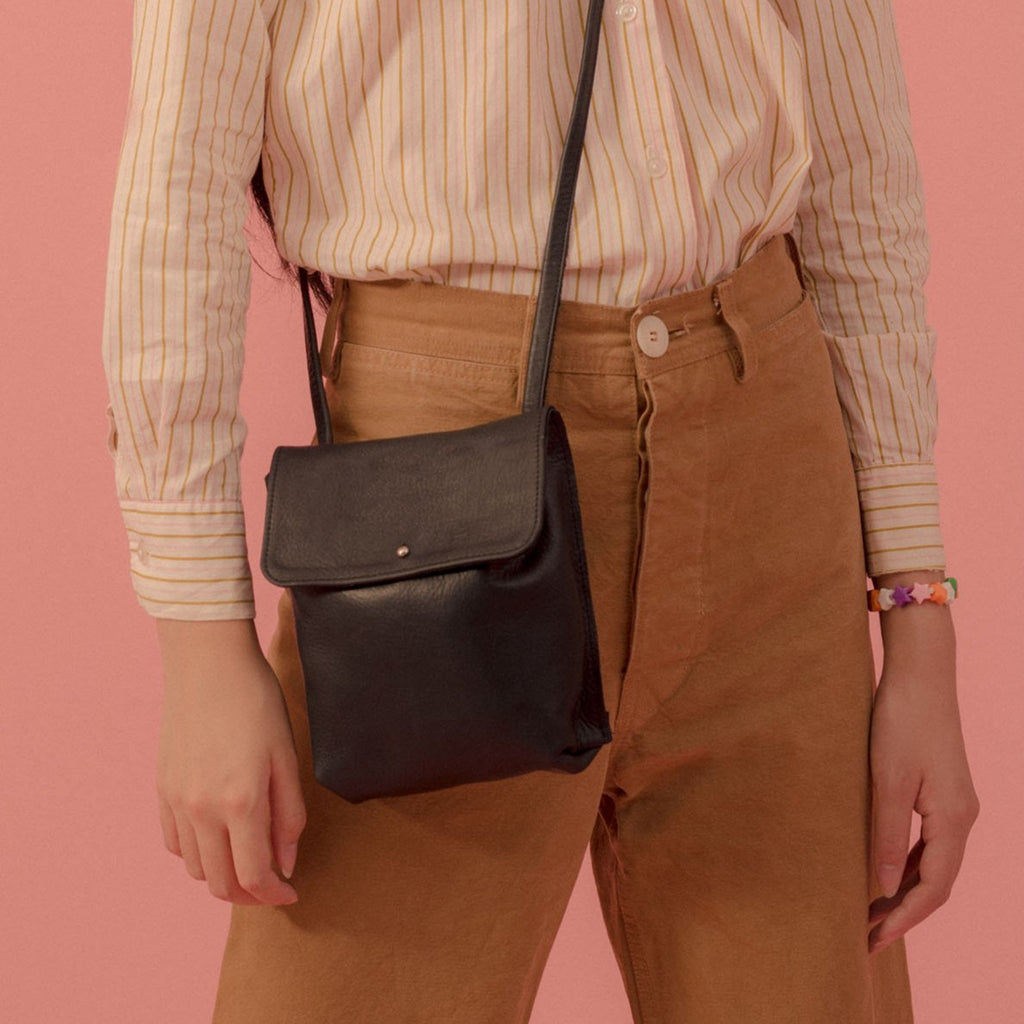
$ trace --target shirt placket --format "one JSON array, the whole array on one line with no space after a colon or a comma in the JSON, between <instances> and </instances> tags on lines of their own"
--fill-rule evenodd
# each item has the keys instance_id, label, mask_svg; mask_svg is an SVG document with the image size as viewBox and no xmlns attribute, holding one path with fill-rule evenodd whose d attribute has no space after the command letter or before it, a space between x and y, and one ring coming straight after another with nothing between
<instances>
[{"instance_id":1,"label":"shirt placket","mask_svg":"<svg viewBox=\"0 0 1024 1024\"><path fill-rule=\"evenodd\" d=\"M623 77L617 84L618 95L630 97L635 105L633 116L624 118L626 130L633 139L632 151L638 179L650 188L655 207L652 216L664 234L664 252L665 266L662 289L682 278L687 269L683 264L694 255L687 251L685 233L695 222L692 211L693 200L686 168L686 150L677 120L664 62L655 4L641 0L616 0L612 7L613 23L609 28L619 28L619 41L625 51L625 59L614 63ZM639 302L656 296L642 293Z\"/></svg>"}]
</instances>

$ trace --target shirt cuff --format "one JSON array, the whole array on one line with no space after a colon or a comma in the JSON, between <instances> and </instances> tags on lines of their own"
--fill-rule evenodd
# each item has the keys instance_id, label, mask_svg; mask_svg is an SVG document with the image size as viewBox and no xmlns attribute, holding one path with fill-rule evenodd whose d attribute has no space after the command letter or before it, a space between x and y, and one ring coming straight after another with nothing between
<instances>
[{"instance_id":1,"label":"shirt cuff","mask_svg":"<svg viewBox=\"0 0 1024 1024\"><path fill-rule=\"evenodd\" d=\"M855 469L860 504L867 574L873 576L884 573L931 569L945 572L945 552L939 517L939 495L934 462L882 464Z\"/></svg>"},{"instance_id":2,"label":"shirt cuff","mask_svg":"<svg viewBox=\"0 0 1024 1024\"><path fill-rule=\"evenodd\" d=\"M152 617L193 620L255 618L254 590L246 543L243 508L240 501L186 502L120 500L120 509L128 533L131 581L141 607Z\"/></svg>"}]
</instances>

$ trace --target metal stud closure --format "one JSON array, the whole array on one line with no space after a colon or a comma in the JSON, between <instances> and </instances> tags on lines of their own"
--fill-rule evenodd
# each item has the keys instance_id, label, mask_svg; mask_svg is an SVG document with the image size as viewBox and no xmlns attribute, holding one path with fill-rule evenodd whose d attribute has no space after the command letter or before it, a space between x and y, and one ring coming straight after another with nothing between
<instances>
[{"instance_id":1,"label":"metal stud closure","mask_svg":"<svg viewBox=\"0 0 1024 1024\"><path fill-rule=\"evenodd\" d=\"M397 548L396 553L399 557L404 557L408 555L410 551L409 547L406 545L402 545Z\"/></svg>"}]
</instances>

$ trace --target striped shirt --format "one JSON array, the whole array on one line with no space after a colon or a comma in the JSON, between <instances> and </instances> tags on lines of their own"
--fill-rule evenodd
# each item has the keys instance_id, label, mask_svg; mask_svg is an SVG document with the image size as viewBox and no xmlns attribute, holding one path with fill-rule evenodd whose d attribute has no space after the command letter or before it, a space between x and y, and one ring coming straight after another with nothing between
<instances>
[{"instance_id":1,"label":"striped shirt","mask_svg":"<svg viewBox=\"0 0 1024 1024\"><path fill-rule=\"evenodd\" d=\"M557 170L580 62L587 3L579 0L135 0L130 93L113 197L102 348L109 390L107 443L127 537L132 582L141 606L153 616L184 619L251 618L255 613L240 491L240 462L247 428L238 406L252 265L243 226L250 209L248 185L261 153L280 252L291 261L341 278L401 277L529 295L537 286ZM927 320L923 287L930 264L923 194L890 0L611 0L605 11L562 292L563 298L622 306L714 283L780 232L792 231L826 337L859 489L868 573L945 567L934 462L937 402L932 369L936 337Z\"/></svg>"}]
</instances>

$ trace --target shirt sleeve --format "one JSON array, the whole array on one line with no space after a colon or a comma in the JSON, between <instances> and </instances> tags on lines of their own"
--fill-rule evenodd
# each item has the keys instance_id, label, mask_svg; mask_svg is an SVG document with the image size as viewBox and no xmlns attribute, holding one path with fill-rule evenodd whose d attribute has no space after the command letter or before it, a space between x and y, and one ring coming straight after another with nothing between
<instances>
[{"instance_id":1,"label":"shirt sleeve","mask_svg":"<svg viewBox=\"0 0 1024 1024\"><path fill-rule=\"evenodd\" d=\"M803 49L812 160L792 231L825 334L857 479L868 575L925 568L946 570L934 457L938 407L933 368L937 336L927 321L924 285L930 266L929 238L925 218L923 187L912 138L909 107L891 0L775 0L777 9Z\"/></svg>"},{"instance_id":2,"label":"shirt sleeve","mask_svg":"<svg viewBox=\"0 0 1024 1024\"><path fill-rule=\"evenodd\" d=\"M238 407L252 263L243 229L249 206L247 189L262 149L266 79L270 49L266 22L258 0L206 0L192 4L169 0L136 0L133 17L130 91L113 195L101 353L108 386L107 447L113 462L116 491L128 541L131 581L142 608L154 617L181 619L254 618L255 612L240 489L240 462L248 429Z\"/></svg>"}]
</instances>

